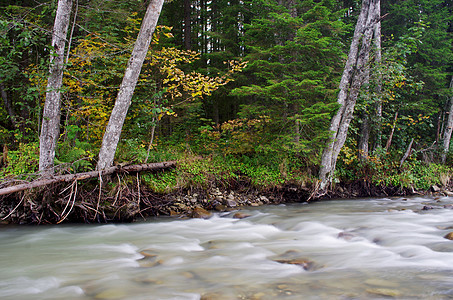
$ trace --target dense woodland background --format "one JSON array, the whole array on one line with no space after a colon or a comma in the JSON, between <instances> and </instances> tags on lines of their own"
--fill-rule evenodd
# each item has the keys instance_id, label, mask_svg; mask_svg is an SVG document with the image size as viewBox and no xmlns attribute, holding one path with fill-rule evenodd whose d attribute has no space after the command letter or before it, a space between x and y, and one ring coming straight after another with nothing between
<instances>
[{"instance_id":1,"label":"dense woodland background","mask_svg":"<svg viewBox=\"0 0 453 300\"><path fill-rule=\"evenodd\" d=\"M143 175L142 180L157 192L165 192L177 187L209 184L212 180L226 182L247 178L253 185L266 187L288 184L307 185L317 181L322 152L330 135L329 123L337 108L338 89L362 1L306 0L173 0L165 3L123 129L114 163L123 164L180 160L179 168L164 174ZM443 144L452 102L453 44L453 0L382 0L381 5L382 61L370 63L371 75L369 81L362 86L345 145L341 150L333 183L365 180L373 184L426 189L435 184L448 184L451 172L452 157L450 150L443 161ZM66 50L62 95L61 127L56 156L57 173L80 172L94 169L105 129L147 5L147 1L74 0ZM0 1L0 86L2 101L0 107L0 143L3 147L3 157L0 164L0 178L7 180L14 178L27 179L38 170L39 140L50 58L50 43L57 1ZM367 154L358 145L365 134L369 135Z\"/></svg>"}]
</instances>

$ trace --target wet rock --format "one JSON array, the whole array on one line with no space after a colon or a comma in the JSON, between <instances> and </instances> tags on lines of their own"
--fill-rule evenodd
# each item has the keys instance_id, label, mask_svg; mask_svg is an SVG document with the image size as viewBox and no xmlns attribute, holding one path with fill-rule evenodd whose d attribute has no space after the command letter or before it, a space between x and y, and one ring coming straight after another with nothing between
<instances>
[{"instance_id":1,"label":"wet rock","mask_svg":"<svg viewBox=\"0 0 453 300\"><path fill-rule=\"evenodd\" d=\"M422 210L430 210L434 209L434 207L429 205L424 205L426 206L423 206Z\"/></svg>"},{"instance_id":2,"label":"wet rock","mask_svg":"<svg viewBox=\"0 0 453 300\"><path fill-rule=\"evenodd\" d=\"M225 211L227 208L225 205L221 204L216 204L214 207L215 210L221 212Z\"/></svg>"},{"instance_id":3,"label":"wet rock","mask_svg":"<svg viewBox=\"0 0 453 300\"><path fill-rule=\"evenodd\" d=\"M304 270L309 271L313 271L319 269L321 266L318 265L314 262L306 258L304 258L300 252L296 250L289 250L284 253L280 255L273 258L273 261L280 263L287 264L297 265L303 268Z\"/></svg>"},{"instance_id":4,"label":"wet rock","mask_svg":"<svg viewBox=\"0 0 453 300\"><path fill-rule=\"evenodd\" d=\"M442 206L447 209L453 209L453 204L448 204L446 205Z\"/></svg>"},{"instance_id":5,"label":"wet rock","mask_svg":"<svg viewBox=\"0 0 453 300\"><path fill-rule=\"evenodd\" d=\"M248 299L253 300L259 300L265 297L267 295L263 292L259 292L254 294Z\"/></svg>"},{"instance_id":6,"label":"wet rock","mask_svg":"<svg viewBox=\"0 0 453 300\"><path fill-rule=\"evenodd\" d=\"M453 229L453 226L437 226L435 227L441 230L449 230Z\"/></svg>"},{"instance_id":7,"label":"wet rock","mask_svg":"<svg viewBox=\"0 0 453 300\"><path fill-rule=\"evenodd\" d=\"M356 235L350 232L349 232L343 231L345 232L340 232L337 237L338 238L343 239L347 241L349 241L355 237L356 237Z\"/></svg>"},{"instance_id":8,"label":"wet rock","mask_svg":"<svg viewBox=\"0 0 453 300\"><path fill-rule=\"evenodd\" d=\"M437 185L433 185L432 187L431 185L431 191L435 193L437 193L441 191L441 190Z\"/></svg>"},{"instance_id":9,"label":"wet rock","mask_svg":"<svg viewBox=\"0 0 453 300\"><path fill-rule=\"evenodd\" d=\"M232 299L226 296L227 295L222 295L217 293L209 293L201 295L200 300L223 300Z\"/></svg>"},{"instance_id":10,"label":"wet rock","mask_svg":"<svg viewBox=\"0 0 453 300\"><path fill-rule=\"evenodd\" d=\"M453 197L453 192L446 190L442 190L442 191L445 195L449 197Z\"/></svg>"},{"instance_id":11,"label":"wet rock","mask_svg":"<svg viewBox=\"0 0 453 300\"><path fill-rule=\"evenodd\" d=\"M270 202L268 198L265 196L260 196L260 202L265 203L266 203L266 204Z\"/></svg>"},{"instance_id":12,"label":"wet rock","mask_svg":"<svg viewBox=\"0 0 453 300\"><path fill-rule=\"evenodd\" d=\"M233 217L233 218L238 219L242 219L252 216L249 214L244 213L238 212L234 214Z\"/></svg>"},{"instance_id":13,"label":"wet rock","mask_svg":"<svg viewBox=\"0 0 453 300\"><path fill-rule=\"evenodd\" d=\"M450 232L443 237L450 240L453 240L453 232Z\"/></svg>"},{"instance_id":14,"label":"wet rock","mask_svg":"<svg viewBox=\"0 0 453 300\"><path fill-rule=\"evenodd\" d=\"M371 278L366 280L365 279L365 283L369 285L380 287L395 288L399 287L399 283L388 280L376 278Z\"/></svg>"},{"instance_id":15,"label":"wet rock","mask_svg":"<svg viewBox=\"0 0 453 300\"><path fill-rule=\"evenodd\" d=\"M236 200L228 198L224 200L225 205L227 205L229 207L236 207L238 205L236 201Z\"/></svg>"},{"instance_id":16,"label":"wet rock","mask_svg":"<svg viewBox=\"0 0 453 300\"><path fill-rule=\"evenodd\" d=\"M313 271L317 269L316 265L314 262L304 258L298 258L294 259L281 259L273 260L279 263L297 265L303 268L304 270L309 271Z\"/></svg>"},{"instance_id":17,"label":"wet rock","mask_svg":"<svg viewBox=\"0 0 453 300\"><path fill-rule=\"evenodd\" d=\"M138 253L144 256L144 257L138 260L140 267L147 268L153 267L161 264L163 262L159 260L158 261L158 256L150 251L151 250L144 250Z\"/></svg>"},{"instance_id":18,"label":"wet rock","mask_svg":"<svg viewBox=\"0 0 453 300\"><path fill-rule=\"evenodd\" d=\"M125 292L125 291L118 289L110 289L106 290L97 294L96 293L95 299L123 299L127 296Z\"/></svg>"},{"instance_id":19,"label":"wet rock","mask_svg":"<svg viewBox=\"0 0 453 300\"><path fill-rule=\"evenodd\" d=\"M194 208L191 214L192 217L195 218L201 218L206 219L211 217L213 215L210 212L200 207L195 207L197 208Z\"/></svg>"},{"instance_id":20,"label":"wet rock","mask_svg":"<svg viewBox=\"0 0 453 300\"><path fill-rule=\"evenodd\" d=\"M366 290L367 293L380 296L391 297L399 297L401 294L401 292L397 290L385 288L371 288Z\"/></svg>"}]
</instances>

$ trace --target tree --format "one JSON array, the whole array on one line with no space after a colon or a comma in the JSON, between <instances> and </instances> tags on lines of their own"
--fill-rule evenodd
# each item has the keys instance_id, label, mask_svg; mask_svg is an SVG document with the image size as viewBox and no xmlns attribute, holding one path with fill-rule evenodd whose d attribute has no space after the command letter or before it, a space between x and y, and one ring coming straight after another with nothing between
<instances>
[{"instance_id":1,"label":"tree","mask_svg":"<svg viewBox=\"0 0 453 300\"><path fill-rule=\"evenodd\" d=\"M450 108L448 114L448 118L446 124L445 124L443 140L443 150L441 158L442 162L445 164L448 151L449 151L450 145L451 136L453 128L453 76L452 76L450 84L450 89L451 93L450 100L450 104L449 102Z\"/></svg>"},{"instance_id":2,"label":"tree","mask_svg":"<svg viewBox=\"0 0 453 300\"><path fill-rule=\"evenodd\" d=\"M148 51L149 46L163 6L163 0L152 0L149 4L142 23L135 45L128 63L118 95L107 126L103 138L98 160L97 169L101 170L113 165L114 157L119 140L126 115L130 105L137 81L139 77L143 63Z\"/></svg>"},{"instance_id":3,"label":"tree","mask_svg":"<svg viewBox=\"0 0 453 300\"><path fill-rule=\"evenodd\" d=\"M339 86L339 92L337 101L340 106L337 112L331 120L330 129L332 133L323 152L321 160L321 166L319 175L320 181L320 193L324 192L333 178L337 159L341 149L346 141L349 125L352 119L355 106L360 89L366 77L368 60L374 29L380 18L379 12L380 0L363 0L361 10L356 25L347 60Z\"/></svg>"},{"instance_id":4,"label":"tree","mask_svg":"<svg viewBox=\"0 0 453 300\"><path fill-rule=\"evenodd\" d=\"M265 141L256 147L257 151L277 153L283 154L285 149L287 154L291 153L308 161L313 161L320 149L319 145L327 136L329 114L337 107L334 101L337 79L341 69L342 47L341 38L344 32L344 25L336 1L250 1L249 8L254 14L250 19L250 24L245 24L245 47L249 53L246 58L249 62L247 81L243 86L233 90L232 94L247 99L248 103L242 106L241 116L253 119L268 116L272 120L266 124Z\"/></svg>"},{"instance_id":5,"label":"tree","mask_svg":"<svg viewBox=\"0 0 453 300\"><path fill-rule=\"evenodd\" d=\"M72 0L59 0L52 35L52 49L50 61L50 72L47 86L46 99L44 107L42 125L40 139L40 149L39 170L45 174L49 174L53 173L56 144L59 136L60 130L61 98L61 89L63 76L65 47L67 33L70 21L70 17L72 8Z\"/></svg>"}]
</instances>

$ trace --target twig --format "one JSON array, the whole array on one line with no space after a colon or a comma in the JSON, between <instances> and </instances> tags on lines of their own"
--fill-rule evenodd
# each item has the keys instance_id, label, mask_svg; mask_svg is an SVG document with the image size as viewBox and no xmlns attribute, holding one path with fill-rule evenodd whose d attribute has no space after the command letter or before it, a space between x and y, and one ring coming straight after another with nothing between
<instances>
[{"instance_id":1,"label":"twig","mask_svg":"<svg viewBox=\"0 0 453 300\"><path fill-rule=\"evenodd\" d=\"M77 181L74 181L75 187L75 189L72 203L71 207L65 216L56 223L58 224L64 221L71 212L74 206L76 200L77 192L77 188L78 186ZM68 202L69 203L71 199L71 196ZM71 191L71 195L72 197L72 193ZM66 211L66 208L65 209Z\"/></svg>"},{"instance_id":2,"label":"twig","mask_svg":"<svg viewBox=\"0 0 453 300\"><path fill-rule=\"evenodd\" d=\"M94 218L93 216L93 221L97 216L100 202L102 190L102 177L100 169L99 171L99 191L97 203Z\"/></svg>"},{"instance_id":3,"label":"twig","mask_svg":"<svg viewBox=\"0 0 453 300\"><path fill-rule=\"evenodd\" d=\"M14 213L21 204L23 201L25 197L25 195L23 195L20 202L17 205L8 215L1 219L4 220L6 219Z\"/></svg>"},{"instance_id":4,"label":"twig","mask_svg":"<svg viewBox=\"0 0 453 300\"><path fill-rule=\"evenodd\" d=\"M72 196L74 191L74 186L77 182L78 181L74 181L73 183L62 192L60 194L67 190L70 186L71 188L71 192L69 196L69 198L63 211L61 214L62 217L65 214L66 210L69 205L69 204L71 201Z\"/></svg>"},{"instance_id":5,"label":"twig","mask_svg":"<svg viewBox=\"0 0 453 300\"><path fill-rule=\"evenodd\" d=\"M139 210L140 207L140 186L139 175L138 173L136 174L137 182L138 193L138 197L137 204Z\"/></svg>"},{"instance_id":6,"label":"twig","mask_svg":"<svg viewBox=\"0 0 453 300\"><path fill-rule=\"evenodd\" d=\"M112 205L112 206L116 206L115 205L118 199L120 194L121 194L121 180L118 174L116 174L118 179L118 190L116 194L115 199Z\"/></svg>"}]
</instances>

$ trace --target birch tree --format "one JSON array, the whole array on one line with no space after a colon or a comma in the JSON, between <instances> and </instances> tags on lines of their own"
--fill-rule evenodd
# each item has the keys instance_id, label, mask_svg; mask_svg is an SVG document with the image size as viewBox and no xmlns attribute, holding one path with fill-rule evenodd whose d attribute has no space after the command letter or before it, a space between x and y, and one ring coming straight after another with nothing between
<instances>
[{"instance_id":1,"label":"birch tree","mask_svg":"<svg viewBox=\"0 0 453 300\"><path fill-rule=\"evenodd\" d=\"M43 113L43 117L40 138L40 147L39 170L45 175L53 173L54 160L55 156L55 150L60 131L61 97L61 90L64 66L64 58L66 38L70 21L70 17L72 8L72 0L59 0L52 34L52 38L50 64L50 72L48 80L46 96Z\"/></svg>"},{"instance_id":2,"label":"birch tree","mask_svg":"<svg viewBox=\"0 0 453 300\"><path fill-rule=\"evenodd\" d=\"M371 104L371 108L375 108L375 114L374 116L366 111L364 112L363 116L358 147L359 153L359 158L363 160L367 159L369 155L369 148L371 129L372 125L376 125L375 131L376 135L375 147L379 147L381 143L381 134L380 130L381 126L382 110L381 96L382 88L381 82L382 78L379 71L372 75L372 63L366 65L365 74L365 84L373 83L374 91L368 90L366 91L370 94L372 98L369 104ZM381 40L381 26L380 22L377 22L374 27L374 32L373 43L374 47L373 56L373 65L378 68L382 61ZM380 14L380 5L377 5L376 9L379 16ZM366 59L369 59L368 55Z\"/></svg>"},{"instance_id":3,"label":"birch tree","mask_svg":"<svg viewBox=\"0 0 453 300\"><path fill-rule=\"evenodd\" d=\"M453 126L453 76L452 76L450 84L450 90L451 94L450 97L450 107L447 121L445 125L444 133L443 138L443 150L441 158L443 163L447 162L446 161L447 154L449 150L450 146L451 137Z\"/></svg>"},{"instance_id":4,"label":"birch tree","mask_svg":"<svg viewBox=\"0 0 453 300\"><path fill-rule=\"evenodd\" d=\"M135 87L141 71L142 66L148 51L149 46L163 6L164 0L152 0L149 4L146 12L136 41L123 78L109 121L104 134L98 160L97 169L101 170L113 165L114 157L120 137L123 125L134 93Z\"/></svg>"},{"instance_id":5,"label":"birch tree","mask_svg":"<svg viewBox=\"0 0 453 300\"><path fill-rule=\"evenodd\" d=\"M346 140L349 125L352 119L355 106L358 95L366 76L366 71L371 43L375 24L379 23L380 0L363 0L361 9L355 29L348 56L339 87L339 92L337 101L340 106L337 112L331 120L330 130L332 133L323 152L321 160L319 192L324 192L332 180L338 156Z\"/></svg>"}]
</instances>

